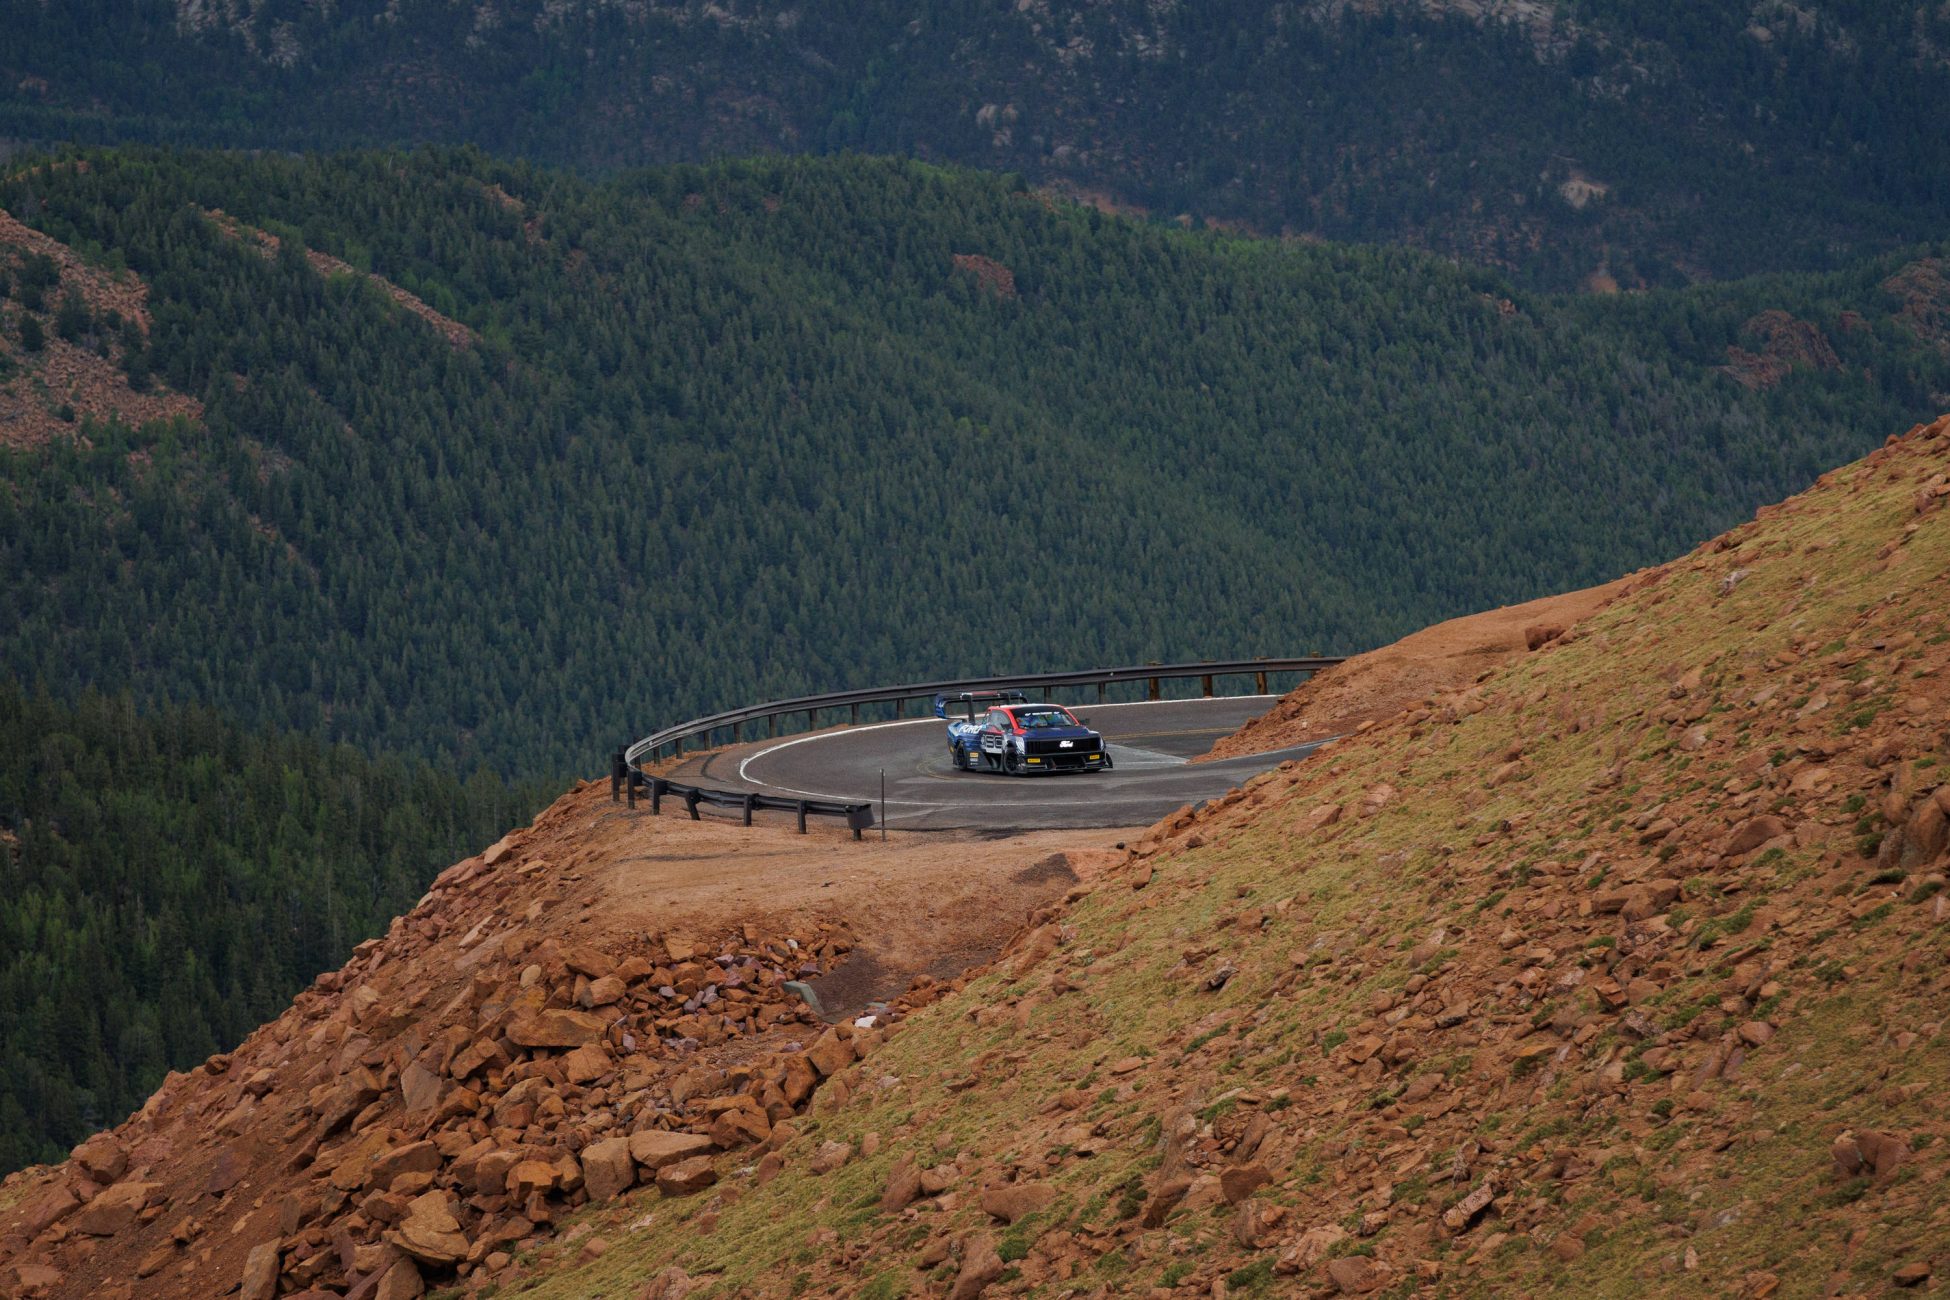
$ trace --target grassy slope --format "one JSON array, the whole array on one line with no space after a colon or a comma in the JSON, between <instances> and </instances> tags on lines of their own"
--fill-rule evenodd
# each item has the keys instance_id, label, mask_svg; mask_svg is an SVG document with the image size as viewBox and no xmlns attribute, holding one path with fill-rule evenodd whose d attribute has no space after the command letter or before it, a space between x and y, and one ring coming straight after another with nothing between
<instances>
[{"instance_id":1,"label":"grassy slope","mask_svg":"<svg viewBox=\"0 0 1950 1300\"><path fill-rule=\"evenodd\" d=\"M1374 1236L1345 1238L1327 1254L1373 1253L1386 1290L1473 1294L1534 1287L1598 1295L1764 1292L1770 1273L1786 1295L1871 1287L1950 1237L1950 1124L1934 1087L1950 1070L1941 1014L1950 932L1941 919L1941 862L1897 876L1861 854L1887 828L1876 811L1890 791L1928 791L1950 755L1943 670L1950 661L1950 514L1915 511L1917 489L1950 467L1950 419L1671 565L1557 645L1186 819L1157 827L1128 872L1103 881L1057 922L1055 950L1035 964L1018 955L912 1019L850 1076L853 1101L825 1092L775 1182L674 1202L641 1191L594 1223L612 1246L599 1260L543 1270L530 1295L617 1294L675 1262L722 1294L920 1294L929 1290L913 1263L930 1242L994 1233L1012 1270L990 1294L1179 1286L1181 1294L1287 1292L1277 1263L1304 1231L1387 1210ZM1209 1179L1229 1163L1223 1149L1257 1113L1271 1122L1256 1158L1274 1178L1252 1201L1284 1212L1249 1250ZM956 1202L883 1215L872 1205L898 1156L933 1164L960 1152ZM1828 1146L1848 1126L1902 1133L1915 1153L1885 1180L1842 1180ZM987 1225L975 1191L1011 1173L1052 1183L1059 1199L1026 1225ZM1647 921L1579 913L1622 883L1664 875L1684 881L1679 904ZM1166 1159L1204 1176L1161 1230L1133 1218ZM1723 858L1729 828L1771 808L1795 830L1794 841ZM1725 1078L1703 1078L1737 1026L1757 1020L1779 1030ZM1493 1211L1458 1238L1439 1227L1441 1212L1487 1178L1498 1188ZM1639 1041L1591 989L1610 969L1657 1036ZM878 1146L822 1178L806 1167L821 1142ZM1395 1064L1358 1070L1349 1053L1372 1034ZM1633 823L1647 811L1678 823L1656 848ZM1330 802L1348 810L1338 825L1309 831L1308 817ZM1426 1100L1401 1100L1406 1083L1440 1076ZM1399 793L1372 813L1361 802L1385 782ZM1202 990L1221 963L1237 969L1220 992ZM1462 1023L1438 1030L1436 1012L1461 1007ZM1393 1029L1376 1007L1410 1008ZM1705 743L1681 742L1696 713Z\"/></svg>"}]
</instances>

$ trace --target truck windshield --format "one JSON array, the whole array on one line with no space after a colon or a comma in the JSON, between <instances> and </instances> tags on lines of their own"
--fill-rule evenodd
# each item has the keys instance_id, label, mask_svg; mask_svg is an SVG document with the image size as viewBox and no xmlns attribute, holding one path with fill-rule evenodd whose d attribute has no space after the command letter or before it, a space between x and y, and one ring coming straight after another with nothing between
<instances>
[{"instance_id":1,"label":"truck windshield","mask_svg":"<svg viewBox=\"0 0 1950 1300\"><path fill-rule=\"evenodd\" d=\"M1016 711L1016 719L1024 729L1036 729L1056 727L1073 727L1079 725L1074 717L1065 709L1050 707Z\"/></svg>"}]
</instances>

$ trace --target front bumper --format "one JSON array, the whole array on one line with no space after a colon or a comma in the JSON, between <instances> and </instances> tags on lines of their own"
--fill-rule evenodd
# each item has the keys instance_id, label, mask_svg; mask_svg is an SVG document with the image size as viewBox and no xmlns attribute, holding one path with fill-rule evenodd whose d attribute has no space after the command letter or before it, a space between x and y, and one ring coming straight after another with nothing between
<instances>
[{"instance_id":1,"label":"front bumper","mask_svg":"<svg viewBox=\"0 0 1950 1300\"><path fill-rule=\"evenodd\" d=\"M1046 773L1107 770L1111 765L1107 749L1072 753L1028 755L1024 758L1026 770L1031 773Z\"/></svg>"}]
</instances>

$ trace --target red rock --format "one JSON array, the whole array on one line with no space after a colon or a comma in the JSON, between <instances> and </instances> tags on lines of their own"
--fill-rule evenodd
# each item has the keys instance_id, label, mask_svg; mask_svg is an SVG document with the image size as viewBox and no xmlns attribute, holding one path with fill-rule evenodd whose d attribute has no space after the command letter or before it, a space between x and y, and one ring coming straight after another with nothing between
<instances>
[{"instance_id":1,"label":"red rock","mask_svg":"<svg viewBox=\"0 0 1950 1300\"><path fill-rule=\"evenodd\" d=\"M10 1294L16 1295L23 1300L39 1300L54 1293L65 1280L65 1274L58 1269L44 1263L28 1262L13 1266L0 1275L1 1280L10 1274L14 1279L14 1289Z\"/></svg>"},{"instance_id":2,"label":"red rock","mask_svg":"<svg viewBox=\"0 0 1950 1300\"><path fill-rule=\"evenodd\" d=\"M779 1084L785 1100L795 1108L801 1106L809 1099L816 1088L819 1080L819 1073L804 1054L794 1054L786 1059L783 1068L783 1076Z\"/></svg>"},{"instance_id":3,"label":"red rock","mask_svg":"<svg viewBox=\"0 0 1950 1300\"><path fill-rule=\"evenodd\" d=\"M1141 1225L1148 1229L1162 1226L1169 1214L1186 1196L1192 1186L1192 1179L1180 1175L1162 1180L1153 1191L1143 1208L1141 1216Z\"/></svg>"},{"instance_id":4,"label":"red rock","mask_svg":"<svg viewBox=\"0 0 1950 1300\"><path fill-rule=\"evenodd\" d=\"M1565 629L1561 625L1545 624L1527 625L1523 633L1527 650L1534 651L1563 635Z\"/></svg>"},{"instance_id":5,"label":"red rock","mask_svg":"<svg viewBox=\"0 0 1950 1300\"><path fill-rule=\"evenodd\" d=\"M564 1074L568 1082L579 1085L585 1085L605 1078L614 1072L614 1062L603 1044L599 1042L590 1042L561 1057Z\"/></svg>"},{"instance_id":6,"label":"red rock","mask_svg":"<svg viewBox=\"0 0 1950 1300\"><path fill-rule=\"evenodd\" d=\"M1494 1201L1494 1188L1486 1181L1473 1190L1442 1215L1443 1222L1451 1231L1459 1233L1467 1229Z\"/></svg>"},{"instance_id":7,"label":"red rock","mask_svg":"<svg viewBox=\"0 0 1950 1300\"><path fill-rule=\"evenodd\" d=\"M647 1171L653 1173L681 1160L696 1156L711 1149L712 1143L708 1137L695 1133L657 1130L647 1130L632 1135L629 1139L629 1148L633 1159Z\"/></svg>"},{"instance_id":8,"label":"red rock","mask_svg":"<svg viewBox=\"0 0 1950 1300\"><path fill-rule=\"evenodd\" d=\"M1382 1280L1371 1261L1364 1256L1351 1255L1330 1260L1327 1265L1327 1272L1330 1280L1341 1294L1352 1295L1371 1293L1380 1287Z\"/></svg>"},{"instance_id":9,"label":"red rock","mask_svg":"<svg viewBox=\"0 0 1950 1300\"><path fill-rule=\"evenodd\" d=\"M68 1185L61 1183L51 1187L27 1206L19 1222L20 1231L28 1240L38 1236L49 1227L71 1215L82 1203Z\"/></svg>"},{"instance_id":10,"label":"red rock","mask_svg":"<svg viewBox=\"0 0 1950 1300\"><path fill-rule=\"evenodd\" d=\"M276 1240L256 1245L248 1254L241 1279L239 1300L275 1300L281 1268L280 1245Z\"/></svg>"},{"instance_id":11,"label":"red rock","mask_svg":"<svg viewBox=\"0 0 1950 1300\"><path fill-rule=\"evenodd\" d=\"M676 1161L657 1170L656 1183L660 1191L666 1196L678 1196L696 1193L715 1183L717 1175L710 1157L700 1155Z\"/></svg>"},{"instance_id":12,"label":"red rock","mask_svg":"<svg viewBox=\"0 0 1950 1300\"><path fill-rule=\"evenodd\" d=\"M812 1173L819 1176L829 1173L845 1165L853 1156L853 1149L848 1143L829 1140L820 1145L809 1166Z\"/></svg>"},{"instance_id":13,"label":"red rock","mask_svg":"<svg viewBox=\"0 0 1950 1300\"><path fill-rule=\"evenodd\" d=\"M1758 1047L1771 1040L1775 1032L1773 1026L1763 1021L1750 1021L1741 1025L1738 1031L1739 1037L1750 1046Z\"/></svg>"},{"instance_id":14,"label":"red rock","mask_svg":"<svg viewBox=\"0 0 1950 1300\"><path fill-rule=\"evenodd\" d=\"M527 1048L576 1048L601 1039L607 1026L599 1017L586 1012L567 1010L545 1010L513 1019L506 1028L506 1036L517 1045Z\"/></svg>"},{"instance_id":15,"label":"red rock","mask_svg":"<svg viewBox=\"0 0 1950 1300\"><path fill-rule=\"evenodd\" d=\"M584 1185L591 1202L599 1203L611 1200L634 1184L636 1172L628 1137L617 1137L588 1145L581 1153L581 1167Z\"/></svg>"},{"instance_id":16,"label":"red rock","mask_svg":"<svg viewBox=\"0 0 1950 1300\"><path fill-rule=\"evenodd\" d=\"M976 1300L1003 1272L1005 1267L993 1243L986 1234L972 1234L964 1243L962 1259L953 1287L949 1294L949 1300Z\"/></svg>"},{"instance_id":17,"label":"red rock","mask_svg":"<svg viewBox=\"0 0 1950 1300\"><path fill-rule=\"evenodd\" d=\"M762 1112L746 1105L727 1109L712 1124L709 1135L713 1143L721 1149L728 1150L750 1144L763 1143L770 1135L770 1124Z\"/></svg>"},{"instance_id":18,"label":"red rock","mask_svg":"<svg viewBox=\"0 0 1950 1300\"><path fill-rule=\"evenodd\" d=\"M446 1192L433 1189L417 1197L409 1204L404 1218L397 1229L385 1234L384 1239L421 1264L440 1269L452 1268L467 1257L470 1247L468 1239L461 1233Z\"/></svg>"},{"instance_id":19,"label":"red rock","mask_svg":"<svg viewBox=\"0 0 1950 1300\"><path fill-rule=\"evenodd\" d=\"M434 1109L439 1105L444 1085L440 1076L416 1060L405 1067L400 1076L400 1085L405 1109L409 1114L422 1112Z\"/></svg>"},{"instance_id":20,"label":"red rock","mask_svg":"<svg viewBox=\"0 0 1950 1300\"><path fill-rule=\"evenodd\" d=\"M139 1260L135 1269L135 1277L146 1278L154 1275L174 1261L177 1255L177 1250L174 1242L165 1242L150 1251Z\"/></svg>"},{"instance_id":21,"label":"red rock","mask_svg":"<svg viewBox=\"0 0 1950 1300\"><path fill-rule=\"evenodd\" d=\"M128 1152L112 1133L97 1133L71 1151L71 1158L95 1182L108 1185L120 1178L128 1168Z\"/></svg>"},{"instance_id":22,"label":"red rock","mask_svg":"<svg viewBox=\"0 0 1950 1300\"><path fill-rule=\"evenodd\" d=\"M411 1258L402 1258L395 1261L381 1276L373 1295L373 1300L415 1300L425 1294L425 1285L417 1264Z\"/></svg>"},{"instance_id":23,"label":"red rock","mask_svg":"<svg viewBox=\"0 0 1950 1300\"><path fill-rule=\"evenodd\" d=\"M1248 1198L1258 1189L1272 1181L1272 1174L1263 1166L1256 1163L1226 1169L1220 1176L1221 1193L1228 1204L1236 1205Z\"/></svg>"},{"instance_id":24,"label":"red rock","mask_svg":"<svg viewBox=\"0 0 1950 1300\"><path fill-rule=\"evenodd\" d=\"M586 1008L608 1005L618 1002L627 994L627 985L620 979L611 975L592 980L577 998L578 1004Z\"/></svg>"},{"instance_id":25,"label":"red rock","mask_svg":"<svg viewBox=\"0 0 1950 1300\"><path fill-rule=\"evenodd\" d=\"M1910 1149L1905 1141L1897 1135L1873 1130L1865 1130L1856 1134L1855 1141L1866 1166L1879 1178L1888 1176L1910 1156Z\"/></svg>"},{"instance_id":26,"label":"red rock","mask_svg":"<svg viewBox=\"0 0 1950 1300\"><path fill-rule=\"evenodd\" d=\"M1904 1265L1896 1269L1892 1275L1892 1283L1899 1287L1916 1287L1929 1280L1932 1275L1932 1265L1926 1261L1916 1261Z\"/></svg>"},{"instance_id":27,"label":"red rock","mask_svg":"<svg viewBox=\"0 0 1950 1300\"><path fill-rule=\"evenodd\" d=\"M1056 1190L1048 1184L1034 1182L1009 1184L984 1190L980 1198L981 1209L987 1214L1007 1224L1013 1224L1028 1215L1047 1208L1056 1199Z\"/></svg>"},{"instance_id":28,"label":"red rock","mask_svg":"<svg viewBox=\"0 0 1950 1300\"><path fill-rule=\"evenodd\" d=\"M910 1159L903 1157L890 1169L879 1204L880 1211L888 1213L897 1212L918 1198L920 1191L920 1178L919 1171Z\"/></svg>"},{"instance_id":29,"label":"red rock","mask_svg":"<svg viewBox=\"0 0 1950 1300\"><path fill-rule=\"evenodd\" d=\"M369 1168L368 1180L371 1185L388 1188L398 1176L414 1173L433 1173L439 1170L443 1162L439 1151L432 1142L424 1140L383 1151L374 1157Z\"/></svg>"},{"instance_id":30,"label":"red rock","mask_svg":"<svg viewBox=\"0 0 1950 1300\"><path fill-rule=\"evenodd\" d=\"M1787 832L1786 824L1777 816L1769 814L1755 817L1741 824L1729 837L1722 849L1723 854L1734 856L1750 852L1766 842Z\"/></svg>"},{"instance_id":31,"label":"red rock","mask_svg":"<svg viewBox=\"0 0 1950 1300\"><path fill-rule=\"evenodd\" d=\"M1425 1073L1412 1078L1400 1099L1405 1104L1412 1104L1424 1100L1433 1094L1444 1082L1444 1076L1436 1073Z\"/></svg>"},{"instance_id":32,"label":"red rock","mask_svg":"<svg viewBox=\"0 0 1950 1300\"><path fill-rule=\"evenodd\" d=\"M512 1167L506 1175L505 1185L509 1195L516 1204L526 1203L531 1196L546 1195L556 1190L562 1183L562 1171L550 1162L533 1159L524 1159Z\"/></svg>"},{"instance_id":33,"label":"red rock","mask_svg":"<svg viewBox=\"0 0 1950 1300\"><path fill-rule=\"evenodd\" d=\"M583 945L571 945L561 950L562 963L571 971L593 980L598 980L611 976L617 964L608 956L593 948Z\"/></svg>"},{"instance_id":34,"label":"red rock","mask_svg":"<svg viewBox=\"0 0 1950 1300\"><path fill-rule=\"evenodd\" d=\"M853 1061L854 1053L851 1043L838 1037L834 1030L830 1029L804 1054L822 1078L830 1077Z\"/></svg>"},{"instance_id":35,"label":"red rock","mask_svg":"<svg viewBox=\"0 0 1950 1300\"><path fill-rule=\"evenodd\" d=\"M1920 799L1903 830L1903 840L1897 864L1904 869L1912 869L1933 861L1950 845L1950 815L1943 806L1945 793L1950 787L1941 787L1932 797Z\"/></svg>"},{"instance_id":36,"label":"red rock","mask_svg":"<svg viewBox=\"0 0 1950 1300\"><path fill-rule=\"evenodd\" d=\"M96 1236L112 1236L129 1227L150 1203L163 1197L163 1184L152 1182L129 1182L110 1187L99 1194L74 1216L74 1226L78 1231Z\"/></svg>"}]
</instances>

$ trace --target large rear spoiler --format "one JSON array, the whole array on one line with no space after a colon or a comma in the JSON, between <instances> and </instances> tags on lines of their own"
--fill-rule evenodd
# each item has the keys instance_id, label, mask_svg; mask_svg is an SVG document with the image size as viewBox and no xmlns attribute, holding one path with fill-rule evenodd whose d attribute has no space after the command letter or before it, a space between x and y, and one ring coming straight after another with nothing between
<instances>
[{"instance_id":1,"label":"large rear spoiler","mask_svg":"<svg viewBox=\"0 0 1950 1300\"><path fill-rule=\"evenodd\" d=\"M975 710L997 704L1027 703L1027 696L1020 690L999 690L964 692L951 696L944 693L937 693L933 699L934 714L937 718L948 719L950 705L961 706L972 720Z\"/></svg>"}]
</instances>

